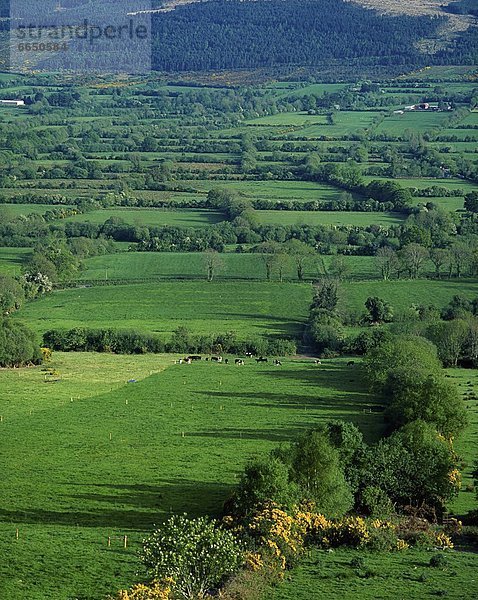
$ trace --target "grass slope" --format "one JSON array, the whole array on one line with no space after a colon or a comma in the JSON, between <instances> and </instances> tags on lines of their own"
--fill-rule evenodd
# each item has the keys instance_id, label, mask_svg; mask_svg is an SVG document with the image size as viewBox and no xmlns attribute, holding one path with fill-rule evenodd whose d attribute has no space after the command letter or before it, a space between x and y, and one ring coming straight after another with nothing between
<instances>
[{"instance_id":1,"label":"grass slope","mask_svg":"<svg viewBox=\"0 0 478 600\"><path fill-rule=\"evenodd\" d=\"M65 221L82 222L88 222L96 224L102 224L111 217L122 219L127 224L142 226L169 226L195 228L210 225L224 220L224 215L218 211L210 210L176 210L172 211L157 209L135 209L119 208L115 209L107 208L109 209L99 210L67 218Z\"/></svg>"},{"instance_id":2,"label":"grass slope","mask_svg":"<svg viewBox=\"0 0 478 600\"><path fill-rule=\"evenodd\" d=\"M27 305L17 315L40 333L52 328L95 327L133 328L139 330L168 334L179 326L185 326L195 333L223 333L233 330L242 338L267 334L274 335L297 335L301 332L312 296L311 285L245 282L185 282L124 285L62 290Z\"/></svg>"},{"instance_id":3,"label":"grass slope","mask_svg":"<svg viewBox=\"0 0 478 600\"><path fill-rule=\"evenodd\" d=\"M367 298L371 296L377 296L391 303L396 312L406 310L413 304L433 304L439 308L445 307L454 295L463 295L471 299L478 297L478 280L458 280L410 280L376 281L345 283L342 287L341 306L353 312L364 312L363 306Z\"/></svg>"},{"instance_id":4,"label":"grass slope","mask_svg":"<svg viewBox=\"0 0 478 600\"><path fill-rule=\"evenodd\" d=\"M57 353L53 362L63 376L60 383L44 383L40 368L0 371L2 394L0 399L2 483L0 490L0 552L9 559L0 563L0 597L10 600L96 600L138 578L136 552L147 531L172 512L196 514L217 513L249 456L267 451L323 419L334 417L354 420L372 441L383 431L380 412L364 413L363 409L376 406L361 380L360 369L350 370L343 360L325 361L319 368L311 362L283 362L282 369L248 362L245 367L207 363L173 366L158 374L148 375L171 363L172 356L123 357ZM125 551L118 536L128 534L131 543ZM107 548L107 536L113 536L112 548ZM126 383L133 376L139 383Z\"/></svg>"},{"instance_id":5,"label":"grass slope","mask_svg":"<svg viewBox=\"0 0 478 600\"><path fill-rule=\"evenodd\" d=\"M450 565L445 569L429 568L429 559L437 553L433 551L409 551L401 553L370 553L353 550L340 549L331 553L317 550L312 552L300 566L293 572L285 583L275 590L271 590L270 600L334 600L339 597L343 600L406 600L413 598L422 600L440 596L453 599L476 598L478 594L478 579L476 575L478 560L476 553L454 552L446 554ZM351 566L351 561L358 557L364 557L364 569L358 569Z\"/></svg>"},{"instance_id":6,"label":"grass slope","mask_svg":"<svg viewBox=\"0 0 478 600\"><path fill-rule=\"evenodd\" d=\"M89 281L93 280L104 281L106 277L110 280L119 280L132 281L144 278L184 278L205 280L204 255L200 253L152 253L124 252L119 254L100 256L89 259L85 262L86 269L81 275L81 279ZM247 253L225 253L221 255L224 266L218 276L221 280L228 279L258 279L263 281L267 278L263 255ZM365 256L349 256L346 260L352 271L351 276L355 279L367 279L378 276L373 257ZM316 278L318 274L319 262L313 259L305 266L305 278ZM295 264L291 261L284 270L284 279L297 280ZM331 262L332 256L322 256L326 265ZM275 268L272 279L277 280L278 275Z\"/></svg>"}]
</instances>

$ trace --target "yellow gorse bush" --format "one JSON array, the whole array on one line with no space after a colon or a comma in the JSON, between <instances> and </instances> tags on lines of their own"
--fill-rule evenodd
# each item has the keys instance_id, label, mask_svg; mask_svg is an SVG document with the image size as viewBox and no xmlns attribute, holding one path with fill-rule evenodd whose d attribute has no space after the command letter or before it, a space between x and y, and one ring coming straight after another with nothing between
<instances>
[{"instance_id":1,"label":"yellow gorse bush","mask_svg":"<svg viewBox=\"0 0 478 600\"><path fill-rule=\"evenodd\" d=\"M134 585L130 590L120 590L117 594L114 600L170 600L172 597L172 590L173 580L169 578L160 582L156 581L149 585L139 584Z\"/></svg>"},{"instance_id":2,"label":"yellow gorse bush","mask_svg":"<svg viewBox=\"0 0 478 600\"><path fill-rule=\"evenodd\" d=\"M454 469L448 473L448 478L451 484L458 489L462 488L461 487L462 479L461 474L459 470L455 468L456 469Z\"/></svg>"},{"instance_id":3,"label":"yellow gorse bush","mask_svg":"<svg viewBox=\"0 0 478 600\"><path fill-rule=\"evenodd\" d=\"M399 538L397 538L396 545L396 550L400 551L405 550L409 548L409 544L404 540Z\"/></svg>"},{"instance_id":4,"label":"yellow gorse bush","mask_svg":"<svg viewBox=\"0 0 478 600\"><path fill-rule=\"evenodd\" d=\"M260 570L264 568L264 560L259 552L247 552L245 556L245 566L250 570L255 572Z\"/></svg>"},{"instance_id":5,"label":"yellow gorse bush","mask_svg":"<svg viewBox=\"0 0 478 600\"><path fill-rule=\"evenodd\" d=\"M451 549L455 546L454 545L450 537L446 534L442 532L436 532L434 536L435 538L435 542L437 546L446 549Z\"/></svg>"},{"instance_id":6,"label":"yellow gorse bush","mask_svg":"<svg viewBox=\"0 0 478 600\"><path fill-rule=\"evenodd\" d=\"M362 547L370 540L370 533L368 529L366 521L362 517L354 516L350 517L345 517L331 524L328 534L333 545L344 545L356 547Z\"/></svg>"},{"instance_id":7,"label":"yellow gorse bush","mask_svg":"<svg viewBox=\"0 0 478 600\"><path fill-rule=\"evenodd\" d=\"M370 523L370 527L373 529L385 529L393 531L396 531L397 527L396 524L393 523L389 521L378 519L373 519Z\"/></svg>"}]
</instances>

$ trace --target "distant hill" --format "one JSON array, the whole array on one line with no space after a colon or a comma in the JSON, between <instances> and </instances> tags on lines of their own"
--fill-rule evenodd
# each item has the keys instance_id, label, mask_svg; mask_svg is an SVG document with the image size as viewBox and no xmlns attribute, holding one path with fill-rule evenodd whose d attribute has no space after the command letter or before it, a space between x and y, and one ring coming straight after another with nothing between
<instances>
[{"instance_id":1,"label":"distant hill","mask_svg":"<svg viewBox=\"0 0 478 600\"><path fill-rule=\"evenodd\" d=\"M412 67L431 64L475 64L477 59L478 37L477 19L464 8L461 15L442 10L443 0L265 0L248 1L230 0L165 0L156 4L158 11L153 15L154 31L153 64L156 69L165 71L206 70L290 66L305 66L324 67L332 64L398 66ZM459 0L454 7L466 4L469 0Z\"/></svg>"}]
</instances>

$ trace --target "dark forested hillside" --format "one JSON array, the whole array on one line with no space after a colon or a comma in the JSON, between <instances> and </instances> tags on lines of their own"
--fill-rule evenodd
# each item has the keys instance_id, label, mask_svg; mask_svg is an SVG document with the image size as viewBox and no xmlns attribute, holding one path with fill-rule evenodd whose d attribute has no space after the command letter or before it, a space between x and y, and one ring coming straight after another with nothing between
<instances>
[{"instance_id":1,"label":"dark forested hillside","mask_svg":"<svg viewBox=\"0 0 478 600\"><path fill-rule=\"evenodd\" d=\"M415 65L439 63L472 63L476 52L476 30L465 35L449 49L433 56L424 55L417 50L416 43L423 38L432 38L439 35L439 31L446 21L446 17L382 16L373 11L339 0L330 0L247 2L232 0L220 0L178 7L173 11L155 15L154 26L153 64L155 69L170 71L267 67L281 65L303 65L324 66L336 60L373 65Z\"/></svg>"}]
</instances>

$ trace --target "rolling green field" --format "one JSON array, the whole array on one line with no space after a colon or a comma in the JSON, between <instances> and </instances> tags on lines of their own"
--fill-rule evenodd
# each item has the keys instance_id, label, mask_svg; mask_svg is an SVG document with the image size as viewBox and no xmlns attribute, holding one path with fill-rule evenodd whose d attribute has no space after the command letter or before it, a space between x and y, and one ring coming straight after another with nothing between
<instances>
[{"instance_id":1,"label":"rolling green field","mask_svg":"<svg viewBox=\"0 0 478 600\"><path fill-rule=\"evenodd\" d=\"M428 130L439 126L444 123L449 116L446 112L405 112L403 115L395 114L386 117L376 129L376 134L385 133L399 135L408 129L413 131L422 133Z\"/></svg>"},{"instance_id":2,"label":"rolling green field","mask_svg":"<svg viewBox=\"0 0 478 600\"><path fill-rule=\"evenodd\" d=\"M447 178L442 179L420 178L398 178L394 180L402 186L405 187L421 189L434 186L441 187L452 190L459 190L464 195L476 189L476 185L468 181L459 179ZM380 180L386 180L386 178L380 177L365 176L363 180L367 183L375 179Z\"/></svg>"},{"instance_id":3,"label":"rolling green field","mask_svg":"<svg viewBox=\"0 0 478 600\"><path fill-rule=\"evenodd\" d=\"M312 286L307 284L240 282L184 282L124 285L62 290L28 304L18 313L18 317L28 322L31 327L42 333L51 328L71 328L80 326L94 328L109 327L169 334L179 326L186 326L194 334L236 332L239 338L267 335L300 335L312 296Z\"/></svg>"},{"instance_id":4,"label":"rolling green field","mask_svg":"<svg viewBox=\"0 0 478 600\"><path fill-rule=\"evenodd\" d=\"M42 214L57 207L46 204L0 204L0 216L4 210L6 215L6 216L14 218L21 215L38 214ZM61 205L62 207L69 208L69 205Z\"/></svg>"},{"instance_id":5,"label":"rolling green field","mask_svg":"<svg viewBox=\"0 0 478 600\"><path fill-rule=\"evenodd\" d=\"M101 600L105 595L138 579L136 551L147 531L171 513L187 512L192 515L217 513L249 456L267 451L323 419L334 417L352 420L360 426L369 441L376 440L382 430L381 414L362 410L375 407L375 401L367 394L358 369L351 373L343 360L326 361L320 368L309 361L284 362L281 369L248 362L245 367L207 363L173 366L172 356L127 357L57 353L52 364L61 372L61 382L45 383L41 368L0 371L2 416L2 485L0 489L0 552L9 559L0 563L0 597L10 600ZM129 536L128 549L123 550L121 536ZM107 536L113 536L111 549L107 547ZM138 383L125 383L133 377Z\"/></svg>"},{"instance_id":6,"label":"rolling green field","mask_svg":"<svg viewBox=\"0 0 478 600\"><path fill-rule=\"evenodd\" d=\"M228 242L213 282L206 282L205 254L128 252L129 242L115 242L116 253L86 259L71 286L27 303L11 317L26 323L40 336L49 329L74 327L128 329L158 334L165 342L178 327L185 327L194 335L236 333L238 341L292 336L299 344L298 356L283 358L281 367L246 359L245 366L210 363L176 364L179 355L114 356L110 354L54 353L51 365L0 370L0 600L104 600L108 594L142 579L136 551L151 529L171 514L218 515L249 458L266 453L326 419L337 418L357 423L368 443L377 441L386 431L382 413L386 399L369 393L358 357L351 366L346 356L314 363L303 336L314 291L312 283L336 258L310 253L300 284L292 256L279 284L276 266L268 283L264 256L249 252L255 239L270 239L257 227L240 253ZM17 109L0 107L2 172L0 194L6 202L19 195L63 196L70 205L79 198L101 201L110 194L118 204L133 198L156 202L203 201L211 189L224 188L252 201L302 202L338 200L349 187L347 165L355 166L365 182L389 179L372 173L411 173L419 175L394 179L400 186L420 189L436 186L459 192L453 197L413 197L416 203L432 202L449 211L463 211L463 196L477 188L475 171L466 162L476 163L478 112L465 113L477 83L474 67L435 67L381 82L383 89L362 91L363 81L322 83L302 72L289 74L304 81L268 81L257 87L227 82L228 75L212 74L195 85L167 84L164 75L115 80L35 75L32 79L0 74L1 95L78 91L80 100ZM436 597L478 599L478 553L449 551L449 567L443 570L428 567L433 550L383 554L349 550L313 551L264 600L419 600ZM433 304L442 309L456 294L478 299L478 279L381 281L375 256L344 256L350 270L339 285L339 311L345 336L362 330L365 299L375 295L391 303L397 325L412 305ZM198 228L222 222L226 215L216 210L112 207L52 222L48 241L60 239L65 222L103 224L110 216L136 226ZM447 369L465 400L470 425L454 443L463 465L463 488L448 508L457 517L478 506L471 488L478 437L478 400L470 393L478 389L478 370ZM396 213L256 210L258 225L395 226L405 221ZM309 152L339 168L331 179L344 187L303 180ZM470 98L451 98L455 111L390 113L406 105L449 94L466 93ZM31 249L1 247L0 273L18 276ZM20 219L1 235L33 246L41 242L33 224ZM0 203L0 221L31 213L44 213L54 205ZM435 153L412 152L415 132ZM443 167L467 177L441 178ZM361 555L366 567L353 569L350 561ZM337 93L345 89L347 93L333 98L305 96ZM423 270L423 278L433 269L430 262Z\"/></svg>"},{"instance_id":7,"label":"rolling green field","mask_svg":"<svg viewBox=\"0 0 478 600\"><path fill-rule=\"evenodd\" d=\"M254 126L254 125L283 126L296 126L321 125L326 125L326 118L322 115L316 116L305 113L280 113L278 114L259 118L248 121L248 124Z\"/></svg>"},{"instance_id":8,"label":"rolling green field","mask_svg":"<svg viewBox=\"0 0 478 600\"><path fill-rule=\"evenodd\" d=\"M281 200L310 201L315 200L329 200L338 198L343 191L338 188L331 185L319 183L303 181L219 181L199 181L184 180L180 182L186 186L191 186L198 190L207 191L211 189L222 189L222 188L234 190L249 198Z\"/></svg>"},{"instance_id":9,"label":"rolling green field","mask_svg":"<svg viewBox=\"0 0 478 600\"><path fill-rule=\"evenodd\" d=\"M404 553L380 553L362 552L355 550L338 549L331 553L314 549L302 564L289 576L284 584L271 591L270 600L332 600L339 598L346 600L407 600L411 598L422 599L444 596L456 600L476 598L478 594L478 579L476 575L476 557L473 553L451 552L447 554L449 566L443 570L429 567L429 561L437 552L412 550ZM358 557L362 557L365 565L362 569L355 568L350 562Z\"/></svg>"},{"instance_id":10,"label":"rolling green field","mask_svg":"<svg viewBox=\"0 0 478 600\"><path fill-rule=\"evenodd\" d=\"M140 279L205 279L204 255L200 253L151 253L123 252L118 254L94 257L85 261L86 270L81 273L81 280L86 281L110 281L117 280L132 281ZM247 253L225 253L220 256L224 266L217 275L219 280L238 279L256 279L264 281L266 277L266 269L263 255ZM351 270L350 277L359 280L375 278L379 275L372 256L351 256L346 258ZM305 265L305 279L313 279L318 277L322 258L328 267L332 259L331 256L321 256L319 261L314 257ZM295 265L292 260L285 266L283 275L285 280L298 280ZM277 269L273 269L272 279L277 281L278 277Z\"/></svg>"},{"instance_id":11,"label":"rolling green field","mask_svg":"<svg viewBox=\"0 0 478 600\"><path fill-rule=\"evenodd\" d=\"M7 274L15 276L19 275L21 271L24 259L33 251L29 248L4 248L0 248L0 274Z\"/></svg>"},{"instance_id":12,"label":"rolling green field","mask_svg":"<svg viewBox=\"0 0 478 600\"><path fill-rule=\"evenodd\" d=\"M81 222L89 222L95 224L102 224L108 219L112 217L122 219L125 223L133 225L159 227L164 226L187 227L193 228L207 226L224 220L223 214L217 211L211 210L199 210L183 209L171 210L157 209L107 208L109 209L99 210L77 215L72 217L68 217L65 221Z\"/></svg>"},{"instance_id":13,"label":"rolling green field","mask_svg":"<svg viewBox=\"0 0 478 600\"><path fill-rule=\"evenodd\" d=\"M351 225L363 227L371 225L383 225L383 226L400 224L403 220L402 215L391 213L378 213L335 211L303 211L297 212L293 211L267 210L257 212L257 220L262 224L269 224L292 225L298 224L319 225Z\"/></svg>"},{"instance_id":14,"label":"rolling green field","mask_svg":"<svg viewBox=\"0 0 478 600\"><path fill-rule=\"evenodd\" d=\"M460 211L464 209L464 197L449 196L451 197L414 197L415 204L426 204L430 201L442 209L452 212Z\"/></svg>"},{"instance_id":15,"label":"rolling green field","mask_svg":"<svg viewBox=\"0 0 478 600\"><path fill-rule=\"evenodd\" d=\"M368 296L377 296L389 302L396 311L405 311L413 304L417 305L424 304L433 304L439 308L445 307L454 295L462 295L471 299L478 297L478 280L455 280L406 280L355 282L342 284L341 306L345 309L354 313L361 313L365 302Z\"/></svg>"}]
</instances>

